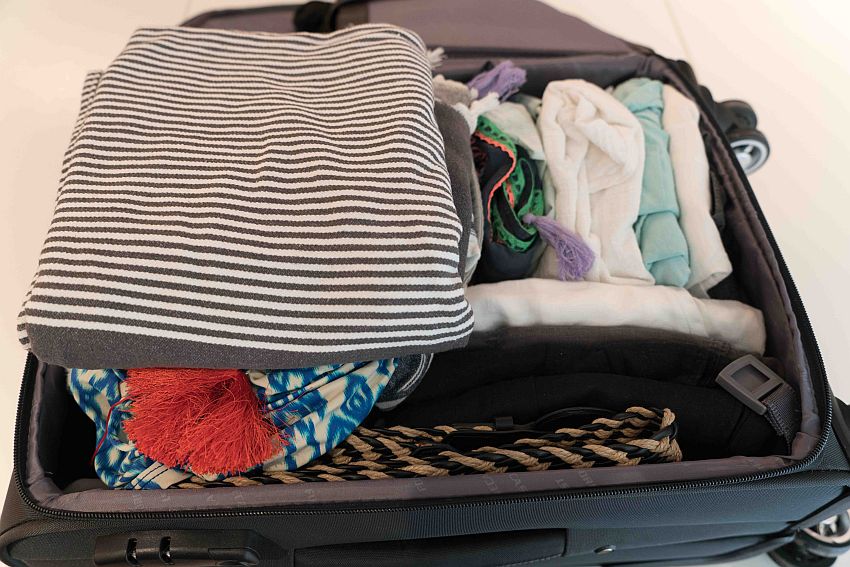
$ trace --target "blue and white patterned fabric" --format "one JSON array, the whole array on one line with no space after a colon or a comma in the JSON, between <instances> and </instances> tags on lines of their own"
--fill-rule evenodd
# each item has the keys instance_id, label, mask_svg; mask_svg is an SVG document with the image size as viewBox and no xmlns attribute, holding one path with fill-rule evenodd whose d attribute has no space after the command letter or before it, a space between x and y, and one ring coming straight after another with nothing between
<instances>
[{"instance_id":1,"label":"blue and white patterned fabric","mask_svg":"<svg viewBox=\"0 0 850 567\"><path fill-rule=\"evenodd\" d=\"M371 362L329 365L297 370L248 371L248 374L266 408L288 442L279 454L265 463L263 467L265 471L293 470L326 453L345 439L366 417L373 407L396 367L398 359L388 359Z\"/></svg>"},{"instance_id":2,"label":"blue and white patterned fabric","mask_svg":"<svg viewBox=\"0 0 850 567\"><path fill-rule=\"evenodd\" d=\"M91 420L95 423L97 450L94 456L93 464L96 472L106 485L112 488L143 489L152 488L165 488L191 476L191 473L170 468L140 453L124 433L123 422L129 415L129 402L125 383L126 371L111 369L97 370L69 369L68 374L68 387L75 400Z\"/></svg>"},{"instance_id":3,"label":"blue and white patterned fabric","mask_svg":"<svg viewBox=\"0 0 850 567\"><path fill-rule=\"evenodd\" d=\"M249 370L247 374L270 416L279 427L287 443L278 454L263 464L262 469L269 471L293 470L324 454L345 439L368 415L396 367L397 358L377 361L327 365L313 368L263 371ZM138 489L166 488L191 476L193 472L168 467L140 453L124 433L123 422L129 415L130 406L124 381L126 372L114 369L94 370L70 369L68 373L68 387L75 400L95 424L98 445L93 464L98 476L111 488ZM220 477L205 475L206 480L215 480Z\"/></svg>"}]
</instances>

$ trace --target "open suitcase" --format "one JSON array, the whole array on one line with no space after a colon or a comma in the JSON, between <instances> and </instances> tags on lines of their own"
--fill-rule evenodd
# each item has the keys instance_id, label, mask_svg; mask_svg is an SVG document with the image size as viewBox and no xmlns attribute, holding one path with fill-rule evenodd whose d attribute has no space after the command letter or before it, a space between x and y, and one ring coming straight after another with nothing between
<instances>
[{"instance_id":1,"label":"open suitcase","mask_svg":"<svg viewBox=\"0 0 850 567\"><path fill-rule=\"evenodd\" d=\"M86 420L64 388L64 370L27 358L15 434L14 474L0 524L0 558L12 565L369 565L511 565L676 564L729 561L771 551L794 542L798 532L850 509L850 409L832 396L815 338L799 295L743 170L762 164L769 150L750 109L740 101L718 106L685 62L668 60L645 47L630 44L533 0L377 0L370 2L315 3L297 13L299 28L326 32L356 23L385 22L413 29L431 47L443 47L448 57L438 71L450 78L467 79L489 62L509 58L528 70L527 91L539 95L550 80L576 76L605 87L636 75L657 78L674 86L698 103L717 198L714 206L725 214L723 236L737 275L729 297L744 297L764 313L768 330L767 354L779 361L783 379L796 390L800 425L788 433L791 449L628 468L585 469L367 481L217 488L213 490L112 491L102 488L82 455L91 454L91 436L78 435ZM186 22L187 26L288 33L295 31L296 6L270 7L205 13ZM776 419L768 393L746 385L737 396L747 419ZM587 340L608 340L603 332Z\"/></svg>"}]
</instances>

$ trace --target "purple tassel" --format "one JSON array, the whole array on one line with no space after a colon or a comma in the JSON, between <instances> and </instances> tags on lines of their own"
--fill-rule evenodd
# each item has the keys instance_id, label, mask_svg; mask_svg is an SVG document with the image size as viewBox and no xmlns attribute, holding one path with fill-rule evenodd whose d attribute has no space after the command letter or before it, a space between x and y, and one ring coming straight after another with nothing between
<instances>
[{"instance_id":1,"label":"purple tassel","mask_svg":"<svg viewBox=\"0 0 850 567\"><path fill-rule=\"evenodd\" d=\"M501 102L509 97L519 91L519 89L526 81L526 72L523 68L517 67L511 60L506 60L501 62L490 70L480 73L470 80L466 85L470 88L475 88L478 92L478 99L483 98L491 92L496 92Z\"/></svg>"},{"instance_id":2,"label":"purple tassel","mask_svg":"<svg viewBox=\"0 0 850 567\"><path fill-rule=\"evenodd\" d=\"M559 279L563 281L572 280L581 280L590 269L594 261L595 256L592 250L579 236L565 228L553 219L528 213L522 219L524 223L535 226L543 240L555 250L559 267Z\"/></svg>"}]
</instances>

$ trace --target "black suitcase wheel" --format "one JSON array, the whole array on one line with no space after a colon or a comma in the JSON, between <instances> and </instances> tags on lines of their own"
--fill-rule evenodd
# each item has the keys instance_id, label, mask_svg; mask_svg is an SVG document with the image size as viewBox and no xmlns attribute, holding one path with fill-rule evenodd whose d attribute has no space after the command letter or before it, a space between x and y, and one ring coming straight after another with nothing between
<instances>
[{"instance_id":1,"label":"black suitcase wheel","mask_svg":"<svg viewBox=\"0 0 850 567\"><path fill-rule=\"evenodd\" d=\"M837 557L850 550L850 515L845 512L827 519L812 527L799 531L794 541L769 553L770 557L778 564L784 567L827 567L833 564Z\"/></svg>"},{"instance_id":2,"label":"black suitcase wheel","mask_svg":"<svg viewBox=\"0 0 850 567\"><path fill-rule=\"evenodd\" d=\"M837 516L834 516L810 528L799 531L796 539L811 552L824 557L837 557L850 550L850 516L847 511Z\"/></svg>"},{"instance_id":3,"label":"black suitcase wheel","mask_svg":"<svg viewBox=\"0 0 850 567\"><path fill-rule=\"evenodd\" d=\"M770 154L770 148L767 139L759 130L751 129L733 129L727 132L727 134L730 144L739 162L746 173L751 174L760 168L767 160Z\"/></svg>"},{"instance_id":4,"label":"black suitcase wheel","mask_svg":"<svg viewBox=\"0 0 850 567\"><path fill-rule=\"evenodd\" d=\"M768 553L769 557L780 567L829 567L835 563L836 558L832 557L823 557L809 552L805 547L795 540L795 541L778 548Z\"/></svg>"},{"instance_id":5,"label":"black suitcase wheel","mask_svg":"<svg viewBox=\"0 0 850 567\"><path fill-rule=\"evenodd\" d=\"M724 101L718 104L722 109L721 111L728 116L732 126L739 129L756 129L758 122L757 115L753 108L747 102L733 99Z\"/></svg>"}]
</instances>

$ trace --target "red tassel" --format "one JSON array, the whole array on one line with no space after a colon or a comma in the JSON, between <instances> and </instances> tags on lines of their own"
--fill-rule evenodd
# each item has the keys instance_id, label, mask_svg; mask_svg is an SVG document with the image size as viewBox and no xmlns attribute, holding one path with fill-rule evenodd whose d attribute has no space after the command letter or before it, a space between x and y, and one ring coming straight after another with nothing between
<instances>
[{"instance_id":1,"label":"red tassel","mask_svg":"<svg viewBox=\"0 0 850 567\"><path fill-rule=\"evenodd\" d=\"M126 381L133 415L124 422L125 431L141 453L170 467L187 468L199 475L242 473L274 456L280 449L283 442L275 425L263 415L259 402L245 374L238 370L179 369L152 368L128 370Z\"/></svg>"}]
</instances>

